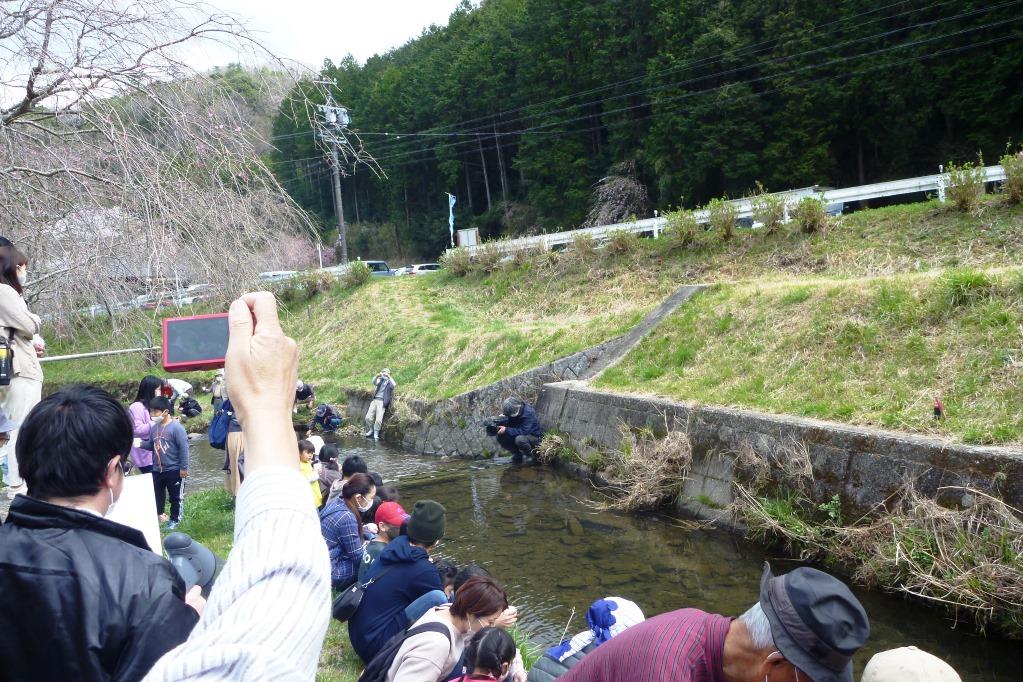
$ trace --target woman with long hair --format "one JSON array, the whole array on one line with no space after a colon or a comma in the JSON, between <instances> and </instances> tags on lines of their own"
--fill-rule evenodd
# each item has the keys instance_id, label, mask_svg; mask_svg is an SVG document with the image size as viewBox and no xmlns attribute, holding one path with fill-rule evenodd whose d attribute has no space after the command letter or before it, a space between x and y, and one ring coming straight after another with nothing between
<instances>
[{"instance_id":1,"label":"woman with long hair","mask_svg":"<svg viewBox=\"0 0 1023 682\"><path fill-rule=\"evenodd\" d=\"M128 409L133 428L133 433L135 440L130 455L131 462L141 473L148 473L152 471L153 450L147 450L141 447L135 447L136 442L149 440L153 423L150 411L150 400L161 395L163 380L153 375L147 375L140 382L136 396Z\"/></svg>"},{"instance_id":2,"label":"woman with long hair","mask_svg":"<svg viewBox=\"0 0 1023 682\"><path fill-rule=\"evenodd\" d=\"M469 579L455 594L454 602L433 608L419 619L413 629L428 623L441 623L449 632L427 630L406 638L397 653L388 671L387 682L438 682L445 680L463 654L466 643L471 640L474 634L497 623L508 606L507 596L503 586L491 577L480 576Z\"/></svg>"},{"instance_id":3,"label":"woman with long hair","mask_svg":"<svg viewBox=\"0 0 1023 682\"><path fill-rule=\"evenodd\" d=\"M38 358L42 353L42 339L38 336L42 323L38 316L30 312L23 296L27 275L27 258L14 246L0 246L0 334L6 341L13 354L12 376L9 385L0 387L0 405L8 418L20 424L32 409L41 399L43 376ZM12 495L26 493L27 486L19 474L17 460L15 454L18 428L10 432L10 439L3 449L8 467L6 479Z\"/></svg>"},{"instance_id":4,"label":"woman with long hair","mask_svg":"<svg viewBox=\"0 0 1023 682\"><path fill-rule=\"evenodd\" d=\"M376 492L376 486L367 474L356 473L348 480L339 496L328 502L321 513L321 532L327 544L331 566L331 581L334 589L344 589L353 583L357 576L359 567L363 559L364 546L361 513L368 510L372 505Z\"/></svg>"}]
</instances>

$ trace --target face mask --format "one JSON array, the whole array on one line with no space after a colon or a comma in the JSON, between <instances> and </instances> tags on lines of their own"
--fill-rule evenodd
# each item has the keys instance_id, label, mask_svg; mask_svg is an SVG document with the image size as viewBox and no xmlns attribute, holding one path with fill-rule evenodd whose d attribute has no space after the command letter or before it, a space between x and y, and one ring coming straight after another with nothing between
<instances>
[{"instance_id":1,"label":"face mask","mask_svg":"<svg viewBox=\"0 0 1023 682\"><path fill-rule=\"evenodd\" d=\"M370 500L365 506L359 505L358 506L359 511L364 513L368 511L372 508L373 504L373 500Z\"/></svg>"},{"instance_id":2,"label":"face mask","mask_svg":"<svg viewBox=\"0 0 1023 682\"><path fill-rule=\"evenodd\" d=\"M17 276L18 281L23 287L27 282L27 273L23 271L18 271Z\"/></svg>"},{"instance_id":3,"label":"face mask","mask_svg":"<svg viewBox=\"0 0 1023 682\"><path fill-rule=\"evenodd\" d=\"M109 517L113 512L116 505L112 488L108 488L110 495L110 504L103 517Z\"/></svg>"}]
</instances>

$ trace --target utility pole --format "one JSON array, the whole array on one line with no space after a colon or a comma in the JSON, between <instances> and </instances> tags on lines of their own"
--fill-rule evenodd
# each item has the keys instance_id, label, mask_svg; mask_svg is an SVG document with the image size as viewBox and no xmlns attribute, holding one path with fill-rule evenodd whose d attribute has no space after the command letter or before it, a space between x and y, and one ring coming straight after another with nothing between
<instances>
[{"instance_id":1,"label":"utility pole","mask_svg":"<svg viewBox=\"0 0 1023 682\"><path fill-rule=\"evenodd\" d=\"M326 93L326 103L318 106L323 116L318 132L321 140L330 145L332 164L334 205L337 218L338 237L335 249L339 263L343 264L348 262L346 231L344 220L340 178L340 146L349 144L344 133L351 121L348 109L335 103L329 88ZM318 84L330 86L336 85L336 81L314 81Z\"/></svg>"}]
</instances>

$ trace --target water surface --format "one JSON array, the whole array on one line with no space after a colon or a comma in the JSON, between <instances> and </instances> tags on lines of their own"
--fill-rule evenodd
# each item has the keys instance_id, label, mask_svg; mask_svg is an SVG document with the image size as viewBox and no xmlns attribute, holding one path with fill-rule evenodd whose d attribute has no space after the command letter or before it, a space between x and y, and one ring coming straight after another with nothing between
<instances>
[{"instance_id":1,"label":"water surface","mask_svg":"<svg viewBox=\"0 0 1023 682\"><path fill-rule=\"evenodd\" d=\"M409 510L417 499L433 498L447 507L447 535L435 555L463 564L473 561L484 565L506 584L511 601L519 608L522 623L538 644L548 646L585 628L585 612L592 600L604 596L621 596L637 602L648 616L685 606L728 615L738 615L756 601L763 562L769 558L777 573L786 571L797 565L726 532L702 528L667 514L636 515L594 511L585 501L595 494L589 484L544 468L483 464L421 456L360 440L341 442L343 456L359 454L386 479L397 479L402 504ZM871 653L903 645L915 645L950 661L966 682L1019 680L1019 643L983 639L960 630L940 613L896 597L872 592L856 591L871 617L872 635L869 644L857 658L857 679ZM190 490L222 485L223 452L213 450L204 442L194 442Z\"/></svg>"}]
</instances>

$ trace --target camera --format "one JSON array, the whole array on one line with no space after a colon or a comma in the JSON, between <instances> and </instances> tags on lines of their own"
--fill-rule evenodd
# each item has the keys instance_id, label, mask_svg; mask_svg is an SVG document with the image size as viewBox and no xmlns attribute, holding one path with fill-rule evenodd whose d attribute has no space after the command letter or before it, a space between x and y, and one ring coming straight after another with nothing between
<instances>
[{"instance_id":1,"label":"camera","mask_svg":"<svg viewBox=\"0 0 1023 682\"><path fill-rule=\"evenodd\" d=\"M484 420L484 426L487 435L492 437L497 435L499 427L509 425L509 418L503 414L495 417L489 417Z\"/></svg>"}]
</instances>

